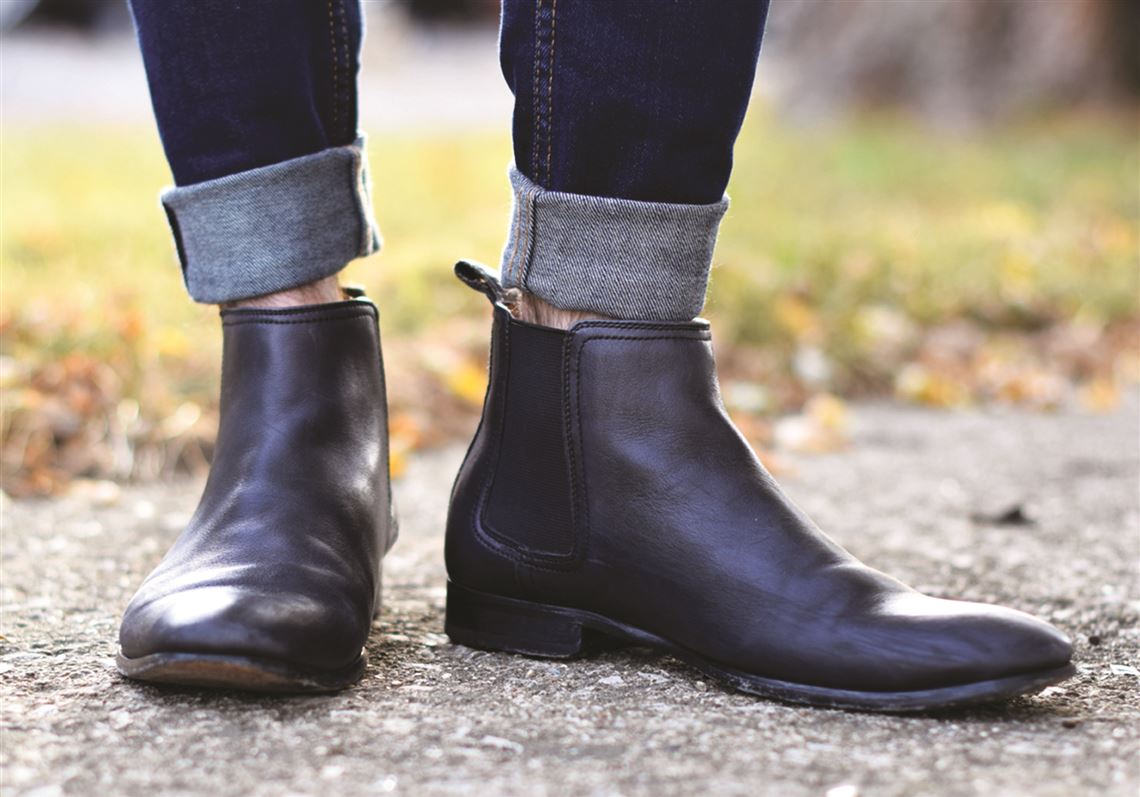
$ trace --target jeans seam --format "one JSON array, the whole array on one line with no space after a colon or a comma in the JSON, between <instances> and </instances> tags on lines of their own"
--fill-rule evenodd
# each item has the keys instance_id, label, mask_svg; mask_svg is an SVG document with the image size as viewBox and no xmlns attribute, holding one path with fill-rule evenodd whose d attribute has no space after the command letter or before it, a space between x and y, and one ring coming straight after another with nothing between
<instances>
[{"instance_id":1,"label":"jeans seam","mask_svg":"<svg viewBox=\"0 0 1140 797\"><path fill-rule=\"evenodd\" d=\"M378 250L380 246L379 234L374 224L370 220L372 216L371 189L367 163L367 155L365 147L365 140L362 136L359 140L360 145L354 156L355 181L357 188L355 195L360 230L359 234L360 248L357 256L365 256Z\"/></svg>"},{"instance_id":2,"label":"jeans seam","mask_svg":"<svg viewBox=\"0 0 1140 797\"><path fill-rule=\"evenodd\" d=\"M332 63L332 81L331 102L333 115L332 126L339 133L339 117L340 113L339 102L339 58L336 43L336 30L333 0L328 0L327 4L329 24L330 44L330 52Z\"/></svg>"},{"instance_id":3,"label":"jeans seam","mask_svg":"<svg viewBox=\"0 0 1140 797\"><path fill-rule=\"evenodd\" d=\"M509 286L511 274L513 273L515 260L518 252L520 241L520 230L522 215L522 200L521 195L516 196L515 220L513 234L513 244L510 255L507 260L505 269L502 276L503 282Z\"/></svg>"},{"instance_id":4,"label":"jeans seam","mask_svg":"<svg viewBox=\"0 0 1140 797\"><path fill-rule=\"evenodd\" d=\"M349 50L349 35L346 21L347 17L347 11L345 7L344 0L339 0L338 4L339 8L341 35L340 42L341 46L341 50L344 56L342 65L344 74L352 75ZM344 129L337 131L339 135L345 138L351 138L354 131ZM338 97L338 104L344 89L344 85L337 87ZM345 121L346 127L351 124L351 120L347 119Z\"/></svg>"},{"instance_id":5,"label":"jeans seam","mask_svg":"<svg viewBox=\"0 0 1140 797\"><path fill-rule=\"evenodd\" d=\"M510 257L506 261L502 276L504 283L509 287L518 287L526 289L526 277L529 271L530 253L536 233L536 225L535 221L537 196L541 191L538 187L521 190L516 196L516 211L514 228L511 233L513 239Z\"/></svg>"},{"instance_id":6,"label":"jeans seam","mask_svg":"<svg viewBox=\"0 0 1140 797\"><path fill-rule=\"evenodd\" d=\"M548 11L543 0L536 0L535 13L534 63L532 89L532 112L534 119L534 130L531 146L531 171L537 182L549 182L550 172L552 102L554 15L557 0L553 0ZM544 150L547 154L545 170L540 169ZM545 82L546 97L541 96Z\"/></svg>"},{"instance_id":7,"label":"jeans seam","mask_svg":"<svg viewBox=\"0 0 1140 797\"><path fill-rule=\"evenodd\" d=\"M538 194L542 188L534 188L525 194L527 205L527 236L523 243L523 252L521 266L523 271L519 276L519 286L524 291L531 290L527 286L527 279L530 275L531 255L534 250L535 242L538 237Z\"/></svg>"},{"instance_id":8,"label":"jeans seam","mask_svg":"<svg viewBox=\"0 0 1140 797\"><path fill-rule=\"evenodd\" d=\"M549 60L547 80L547 141L545 185L549 186L551 182L551 174L553 119L553 84L555 57L556 29L556 18L557 0L552 0L551 13L551 26Z\"/></svg>"},{"instance_id":9,"label":"jeans seam","mask_svg":"<svg viewBox=\"0 0 1140 797\"><path fill-rule=\"evenodd\" d=\"M162 206L166 215L173 234L174 241L184 285L189 289L188 272L187 274L188 259L182 236L181 226L175 212L167 205L164 202Z\"/></svg>"},{"instance_id":10,"label":"jeans seam","mask_svg":"<svg viewBox=\"0 0 1140 797\"><path fill-rule=\"evenodd\" d=\"M541 36L540 31L542 4L542 0L536 0L535 7L535 28L533 48L532 104L532 113L534 117L534 127L531 144L531 171L538 178L537 169L538 138L541 132L540 116L541 110L539 99L540 52L539 48Z\"/></svg>"},{"instance_id":11,"label":"jeans seam","mask_svg":"<svg viewBox=\"0 0 1140 797\"><path fill-rule=\"evenodd\" d=\"M523 290L527 290L527 278L529 274L531 262L531 253L534 239L537 238L537 224L536 220L537 202L537 195L540 189L537 188L522 195L526 206L526 215L524 225L524 237L522 246L518 284Z\"/></svg>"}]
</instances>

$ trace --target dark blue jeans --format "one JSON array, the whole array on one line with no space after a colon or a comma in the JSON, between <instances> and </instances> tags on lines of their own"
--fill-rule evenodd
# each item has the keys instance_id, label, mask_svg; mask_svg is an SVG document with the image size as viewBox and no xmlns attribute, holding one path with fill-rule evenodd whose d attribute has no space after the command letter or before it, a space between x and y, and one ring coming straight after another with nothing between
<instances>
[{"instance_id":1,"label":"dark blue jeans","mask_svg":"<svg viewBox=\"0 0 1140 797\"><path fill-rule=\"evenodd\" d=\"M357 104L356 83L363 30L360 5L356 0L244 0L130 0L161 138L177 186L188 185L276 163L352 143L357 136Z\"/></svg>"},{"instance_id":2,"label":"dark blue jeans","mask_svg":"<svg viewBox=\"0 0 1140 797\"><path fill-rule=\"evenodd\" d=\"M530 289L554 304L610 314L685 315L699 308L732 162L732 149L749 101L768 0L504 0L500 47L503 72L515 96L513 123L516 207L503 263L506 282ZM351 155L357 136L356 84L363 19L356 0L131 0L160 134L177 185L167 201L192 295L196 276L212 267L211 284L234 269L205 262L220 256L201 231L218 229L218 220L197 211L212 201L205 187L196 193L178 192L198 184L241 189L234 177L249 172L272 178L275 202L281 199L279 173L259 170L340 150ZM684 301L665 309L645 271L670 251L682 277ZM632 290L644 294L632 307L598 306L599 296ZM315 274L296 268L291 277L253 280L240 290L267 288ZM576 255L565 238L584 227L594 232ZM235 202L238 231L255 227L239 214L266 201ZM570 295L559 282L591 282L589 294ZM232 291L215 284L194 297L207 302ZM356 219L350 231L361 242L368 219ZM618 239L660 239L646 246L617 245ZM658 280L677 286L676 274L653 273Z\"/></svg>"},{"instance_id":3,"label":"dark blue jeans","mask_svg":"<svg viewBox=\"0 0 1140 797\"><path fill-rule=\"evenodd\" d=\"M552 191L670 203L713 203L721 199L730 175L733 147L749 101L768 4L767 0L504 0L500 47L502 70L515 96L513 131L516 167L532 181Z\"/></svg>"}]
</instances>

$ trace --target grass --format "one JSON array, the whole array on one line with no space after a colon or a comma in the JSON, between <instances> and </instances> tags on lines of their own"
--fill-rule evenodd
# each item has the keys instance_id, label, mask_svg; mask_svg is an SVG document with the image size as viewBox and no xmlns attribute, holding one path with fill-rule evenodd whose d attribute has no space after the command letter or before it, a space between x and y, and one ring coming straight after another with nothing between
<instances>
[{"instance_id":1,"label":"grass","mask_svg":"<svg viewBox=\"0 0 1140 797\"><path fill-rule=\"evenodd\" d=\"M1058 381L1103 392L1134 376L1140 269L1140 150L1134 118L1068 117L1041 119L970 136L937 135L901 118L867 118L824 129L791 129L759 110L753 112L737 146L729 214L723 226L706 313L714 322L728 385L747 413L796 408L818 393L896 395L947 404L992 398L1033 399L1035 390L1056 399ZM156 439L211 415L220 340L215 312L187 301L156 193L170 178L152 129L77 128L3 128L0 186L6 474L41 448L43 467L66 473L116 472L97 464L61 465L59 424L29 433L26 417L81 383L80 417L118 417ZM485 316L482 300L453 280L449 265L461 255L496 263L510 210L505 174L511 148L506 136L380 136L370 140L376 206L386 244L381 255L351 265L346 277L367 286L382 308L382 325L397 368L418 372L393 379L397 416L404 412L409 447L433 441L416 415L424 391L469 412L478 399Z\"/></svg>"},{"instance_id":2,"label":"grass","mask_svg":"<svg viewBox=\"0 0 1140 797\"><path fill-rule=\"evenodd\" d=\"M999 324L1084 313L1101 320L1122 319L1136 313L1138 238L1137 145L1134 128L1095 121L1065 120L1006 129L980 138L941 138L905 124L879 119L852 129L770 136L753 127L740 150L732 191L739 209L726 224L719 257L730 280L753 280L759 289L727 292L750 306L760 295L772 298L794 286L810 294L828 317L857 303L886 302L926 325L964 316L985 317ZM742 329L760 341L772 334L746 323Z\"/></svg>"}]
</instances>

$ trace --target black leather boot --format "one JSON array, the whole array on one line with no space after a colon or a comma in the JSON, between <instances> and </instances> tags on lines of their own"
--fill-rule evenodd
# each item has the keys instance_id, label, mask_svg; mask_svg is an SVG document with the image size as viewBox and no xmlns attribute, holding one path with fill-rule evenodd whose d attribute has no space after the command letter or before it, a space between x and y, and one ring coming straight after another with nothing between
<instances>
[{"instance_id":1,"label":"black leather boot","mask_svg":"<svg viewBox=\"0 0 1140 797\"><path fill-rule=\"evenodd\" d=\"M224 334L220 424L214 459L200 504L184 533L131 600L121 624L118 667L125 676L150 681L274 691L319 691L339 689L360 679L364 666L363 647L380 604L381 559L396 537L390 502L385 393L376 306L357 292L343 302L284 309L237 309L221 311Z\"/></svg>"},{"instance_id":2,"label":"black leather boot","mask_svg":"<svg viewBox=\"0 0 1140 797\"><path fill-rule=\"evenodd\" d=\"M446 629L454 643L545 657L569 657L614 640L665 650L741 691L797 703L868 710L912 711L998 699L1038 690L1072 675L1071 644L1061 632L1029 615L1005 608L928 597L857 561L813 525L776 485L727 416L719 394L707 322L580 321L569 331L540 327L512 318L495 277L475 265L460 262L455 271L465 282L487 294L494 304L490 381L482 421L452 492L445 553L449 576Z\"/></svg>"}]
</instances>

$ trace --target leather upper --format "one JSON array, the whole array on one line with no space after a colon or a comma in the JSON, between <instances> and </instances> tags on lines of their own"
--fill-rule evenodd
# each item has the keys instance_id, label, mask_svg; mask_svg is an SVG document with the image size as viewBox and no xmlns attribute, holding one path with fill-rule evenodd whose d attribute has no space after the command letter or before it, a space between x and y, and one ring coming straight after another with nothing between
<instances>
[{"instance_id":1,"label":"leather upper","mask_svg":"<svg viewBox=\"0 0 1140 797\"><path fill-rule=\"evenodd\" d=\"M289 309L239 309L222 311L224 338L220 424L212 466L199 506L182 535L128 604L119 633L123 655L134 658L156 653L210 653L268 658L310 668L330 670L346 666L358 659L379 603L380 559L396 537L390 509L385 391L375 304L358 298L336 303Z\"/></svg>"},{"instance_id":2,"label":"leather upper","mask_svg":"<svg viewBox=\"0 0 1140 797\"><path fill-rule=\"evenodd\" d=\"M449 576L456 583L482 592L594 612L659 636L727 667L769 678L840 689L907 691L959 684L1063 666L1069 661L1072 646L1060 631L1026 614L1002 607L930 598L863 564L822 533L782 492L728 417L719 392L708 323L582 322L566 333L515 320L503 304L496 303L492 337L491 378L482 422L453 489L445 549ZM570 518L557 518L572 528L573 539L554 551L534 512L510 526L504 513L488 513L489 501L547 493L551 469L516 469L510 481L502 480L502 442L529 410L509 382L522 378L528 364L511 355L521 349L544 352L554 363L532 363L533 369L558 383L540 393L556 406L560 431L530 440L531 446L555 448L568 476ZM559 335L561 345L528 346L526 338Z\"/></svg>"}]
</instances>

